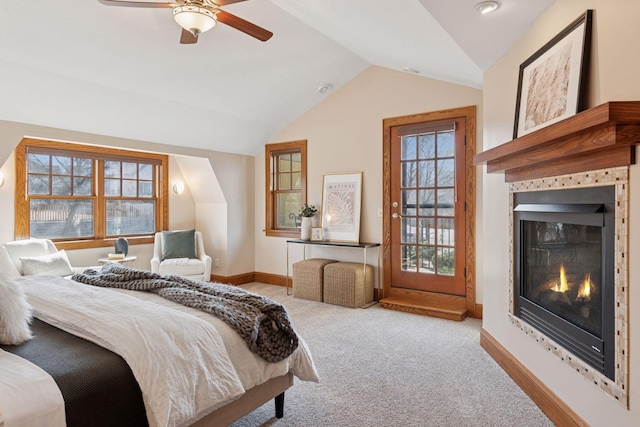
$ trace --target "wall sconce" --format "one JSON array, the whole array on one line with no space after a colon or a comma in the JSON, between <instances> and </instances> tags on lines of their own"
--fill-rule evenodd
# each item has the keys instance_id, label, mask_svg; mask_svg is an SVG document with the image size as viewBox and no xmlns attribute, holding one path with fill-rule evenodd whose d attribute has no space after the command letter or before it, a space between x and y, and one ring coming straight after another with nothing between
<instances>
[{"instance_id":1,"label":"wall sconce","mask_svg":"<svg viewBox=\"0 0 640 427\"><path fill-rule=\"evenodd\" d=\"M184 192L185 186L184 182L180 181L177 181L173 186L173 190L176 194L180 195Z\"/></svg>"}]
</instances>

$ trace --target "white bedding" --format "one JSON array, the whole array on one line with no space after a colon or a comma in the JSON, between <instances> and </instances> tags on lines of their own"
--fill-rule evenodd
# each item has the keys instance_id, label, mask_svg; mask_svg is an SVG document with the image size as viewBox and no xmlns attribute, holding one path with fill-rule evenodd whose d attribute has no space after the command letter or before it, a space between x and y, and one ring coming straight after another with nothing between
<instances>
[{"instance_id":1,"label":"white bedding","mask_svg":"<svg viewBox=\"0 0 640 427\"><path fill-rule=\"evenodd\" d=\"M242 339L223 322L208 314L166 300L156 295L142 292L98 288L51 276L19 278L34 309L35 316L55 326L96 343L121 355L128 363L141 388L149 421L152 426L185 425L192 423L243 394L245 390L289 371L303 380L317 381L318 377L306 344L301 338L299 348L289 358L275 364L269 363L250 352Z\"/></svg>"},{"instance_id":2,"label":"white bedding","mask_svg":"<svg viewBox=\"0 0 640 427\"><path fill-rule=\"evenodd\" d=\"M0 427L64 427L66 422L63 398L53 378L39 367L18 356L0 349Z\"/></svg>"}]
</instances>

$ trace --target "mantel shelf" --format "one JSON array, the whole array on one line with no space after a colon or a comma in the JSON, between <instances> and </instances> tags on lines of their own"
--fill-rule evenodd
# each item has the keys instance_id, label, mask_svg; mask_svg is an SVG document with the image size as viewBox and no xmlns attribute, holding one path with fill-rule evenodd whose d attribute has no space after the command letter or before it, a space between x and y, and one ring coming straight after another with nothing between
<instances>
[{"instance_id":1,"label":"mantel shelf","mask_svg":"<svg viewBox=\"0 0 640 427\"><path fill-rule=\"evenodd\" d=\"M504 173L506 182L526 180L621 166L627 166L635 163L635 145L640 143L640 100L627 102L609 102L579 113L571 117L478 154L474 156L474 165L486 164L488 173Z\"/></svg>"}]
</instances>

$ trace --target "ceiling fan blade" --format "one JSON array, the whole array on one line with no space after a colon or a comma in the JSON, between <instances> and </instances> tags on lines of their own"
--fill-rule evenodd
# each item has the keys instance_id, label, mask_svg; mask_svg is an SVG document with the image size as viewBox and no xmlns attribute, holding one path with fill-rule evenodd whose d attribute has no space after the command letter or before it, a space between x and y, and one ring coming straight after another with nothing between
<instances>
[{"instance_id":1,"label":"ceiling fan blade","mask_svg":"<svg viewBox=\"0 0 640 427\"><path fill-rule=\"evenodd\" d=\"M138 7L145 8L173 8L179 5L175 3L165 2L146 2L132 1L110 0L97 0L101 3L108 6Z\"/></svg>"},{"instance_id":2,"label":"ceiling fan blade","mask_svg":"<svg viewBox=\"0 0 640 427\"><path fill-rule=\"evenodd\" d=\"M246 1L247 0L212 0L212 2L219 6L223 6L235 3Z\"/></svg>"},{"instance_id":3,"label":"ceiling fan blade","mask_svg":"<svg viewBox=\"0 0 640 427\"><path fill-rule=\"evenodd\" d=\"M222 10L218 10L216 14L217 20L246 34L264 42L270 39L273 35L273 33L250 22Z\"/></svg>"},{"instance_id":4,"label":"ceiling fan blade","mask_svg":"<svg viewBox=\"0 0 640 427\"><path fill-rule=\"evenodd\" d=\"M180 44L193 44L197 43L198 39L198 36L193 35L190 31L183 29L182 30L180 41Z\"/></svg>"}]
</instances>

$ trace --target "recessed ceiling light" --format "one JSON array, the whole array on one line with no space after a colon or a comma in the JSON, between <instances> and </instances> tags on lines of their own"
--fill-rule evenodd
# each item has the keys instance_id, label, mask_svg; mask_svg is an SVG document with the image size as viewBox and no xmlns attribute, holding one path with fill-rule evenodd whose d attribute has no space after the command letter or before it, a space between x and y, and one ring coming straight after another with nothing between
<instances>
[{"instance_id":1,"label":"recessed ceiling light","mask_svg":"<svg viewBox=\"0 0 640 427\"><path fill-rule=\"evenodd\" d=\"M420 71L414 68L410 67L404 67L403 70L405 72L415 74L420 74Z\"/></svg>"},{"instance_id":2,"label":"recessed ceiling light","mask_svg":"<svg viewBox=\"0 0 640 427\"><path fill-rule=\"evenodd\" d=\"M485 1L478 3L474 8L475 11L481 14L487 14L493 12L499 8L500 4L496 1Z\"/></svg>"},{"instance_id":3,"label":"recessed ceiling light","mask_svg":"<svg viewBox=\"0 0 640 427\"><path fill-rule=\"evenodd\" d=\"M329 91L333 88L333 85L329 83L325 84L324 84L318 88L318 93L323 94Z\"/></svg>"}]
</instances>

